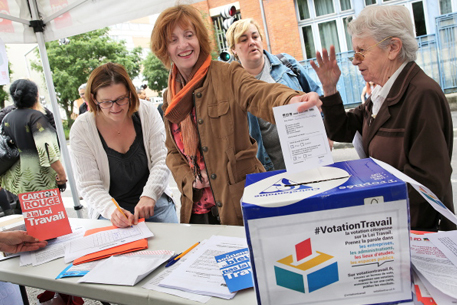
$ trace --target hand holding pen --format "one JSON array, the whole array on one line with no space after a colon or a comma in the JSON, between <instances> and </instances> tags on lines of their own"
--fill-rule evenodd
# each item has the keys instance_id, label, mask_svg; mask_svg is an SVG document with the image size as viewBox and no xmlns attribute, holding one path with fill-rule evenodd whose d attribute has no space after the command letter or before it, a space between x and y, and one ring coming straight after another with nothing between
<instances>
[{"instance_id":1,"label":"hand holding pen","mask_svg":"<svg viewBox=\"0 0 457 305\"><path fill-rule=\"evenodd\" d=\"M183 252L176 255L170 258L167 263L165 267L167 267L171 266L177 262L178 260L189 252L194 248L199 245L200 242L197 242L197 243L193 245L189 248Z\"/></svg>"},{"instance_id":2,"label":"hand holding pen","mask_svg":"<svg viewBox=\"0 0 457 305\"><path fill-rule=\"evenodd\" d=\"M134 216L128 211L121 208L114 198L110 198L116 207L116 210L112 213L111 218L111 223L117 227L123 228L124 227L131 227L134 220Z\"/></svg>"}]
</instances>

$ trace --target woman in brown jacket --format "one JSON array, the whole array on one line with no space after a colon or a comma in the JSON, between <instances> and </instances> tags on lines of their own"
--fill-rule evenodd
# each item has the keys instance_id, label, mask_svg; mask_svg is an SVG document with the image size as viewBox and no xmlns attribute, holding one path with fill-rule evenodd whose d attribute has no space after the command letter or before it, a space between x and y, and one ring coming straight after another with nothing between
<instances>
[{"instance_id":1,"label":"woman in brown jacket","mask_svg":"<svg viewBox=\"0 0 457 305\"><path fill-rule=\"evenodd\" d=\"M322 107L324 114L328 135L332 140L351 143L357 130L362 136L362 146L367 156L384 161L432 190L450 210L454 211L451 180L451 161L453 142L453 129L449 106L440 86L424 73L414 61L418 47L409 11L403 6L371 6L364 9L357 18L348 24L348 30L352 36L353 47L356 52L352 61L359 69L366 82L372 81L376 86L371 95L365 103L346 113L339 94L336 89L336 84L341 73L336 62L334 47L330 47L330 57L325 49L322 57L318 52L317 59L319 67L313 62L312 64L322 83L324 94ZM447 230L456 228L446 219L440 219L441 215L431 207L425 199L409 186L409 198L411 221L411 228L418 230Z\"/></svg>"},{"instance_id":2,"label":"woman in brown jacket","mask_svg":"<svg viewBox=\"0 0 457 305\"><path fill-rule=\"evenodd\" d=\"M279 84L270 84L257 80L248 73L237 63L228 64L211 60L209 35L198 10L188 5L179 5L163 11L158 18L151 36L151 49L167 68L171 68L167 92L164 96L164 120L167 134L166 145L168 149L167 163L181 192L181 223L201 223L235 225L243 225L240 201L244 188L246 174L265 171L263 167L256 157L257 145L248 134L247 111L270 122L275 123L271 107L318 98L316 93L304 94Z\"/></svg>"}]
</instances>

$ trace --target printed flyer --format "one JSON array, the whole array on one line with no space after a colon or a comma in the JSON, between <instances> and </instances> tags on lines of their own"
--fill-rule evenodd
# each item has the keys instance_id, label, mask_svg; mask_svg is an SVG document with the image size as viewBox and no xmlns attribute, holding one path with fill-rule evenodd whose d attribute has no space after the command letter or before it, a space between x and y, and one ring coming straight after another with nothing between
<instances>
[{"instance_id":1,"label":"printed flyer","mask_svg":"<svg viewBox=\"0 0 457 305\"><path fill-rule=\"evenodd\" d=\"M410 260L408 225L408 208L406 199L381 203L273 217L274 221L270 217L249 220L254 267L262 304L337 304L350 305L386 303L411 299Z\"/></svg>"},{"instance_id":2,"label":"printed flyer","mask_svg":"<svg viewBox=\"0 0 457 305\"><path fill-rule=\"evenodd\" d=\"M71 233L72 232L65 208L62 201L59 189L55 189L24 193L18 195L23 213L25 224L28 234L40 240L47 240Z\"/></svg>"},{"instance_id":3,"label":"printed flyer","mask_svg":"<svg viewBox=\"0 0 457 305\"><path fill-rule=\"evenodd\" d=\"M244 289L253 287L252 277L252 273L250 261L248 248L238 250L220 255L215 256L216 261L221 271L228 288L231 293Z\"/></svg>"}]
</instances>

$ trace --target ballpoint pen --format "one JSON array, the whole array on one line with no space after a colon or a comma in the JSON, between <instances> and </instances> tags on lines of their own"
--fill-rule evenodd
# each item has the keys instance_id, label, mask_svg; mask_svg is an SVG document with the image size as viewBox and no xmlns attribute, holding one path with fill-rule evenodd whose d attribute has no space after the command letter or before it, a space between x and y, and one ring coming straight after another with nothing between
<instances>
[{"instance_id":1,"label":"ballpoint pen","mask_svg":"<svg viewBox=\"0 0 457 305\"><path fill-rule=\"evenodd\" d=\"M183 252L174 256L169 259L165 267L167 267L171 266L178 261L178 260L189 252L199 244L201 242L197 242L197 243L193 245L189 248Z\"/></svg>"}]
</instances>

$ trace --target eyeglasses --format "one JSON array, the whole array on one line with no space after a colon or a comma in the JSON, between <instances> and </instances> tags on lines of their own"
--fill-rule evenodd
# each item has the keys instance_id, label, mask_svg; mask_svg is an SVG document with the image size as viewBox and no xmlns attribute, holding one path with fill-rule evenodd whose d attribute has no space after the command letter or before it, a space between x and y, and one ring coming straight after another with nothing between
<instances>
[{"instance_id":1,"label":"eyeglasses","mask_svg":"<svg viewBox=\"0 0 457 305\"><path fill-rule=\"evenodd\" d=\"M356 52L353 57L348 57L348 58L351 62L355 59L358 61L362 62L365 58L365 54L363 54L367 52L371 49L388 39L392 38L392 36L388 36L390 37L387 37L373 45L369 47L365 50L362 52Z\"/></svg>"},{"instance_id":2,"label":"eyeglasses","mask_svg":"<svg viewBox=\"0 0 457 305\"><path fill-rule=\"evenodd\" d=\"M115 100L110 101L98 102L97 104L100 108L105 109L111 108L115 102L118 106L122 106L130 102L130 97L128 96L123 96L125 97L121 97Z\"/></svg>"}]
</instances>

